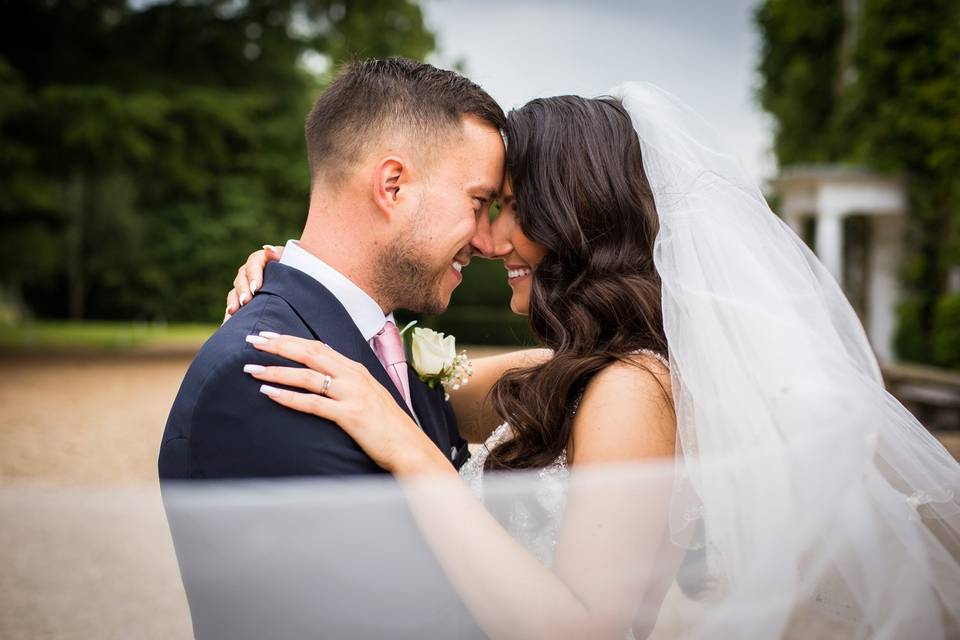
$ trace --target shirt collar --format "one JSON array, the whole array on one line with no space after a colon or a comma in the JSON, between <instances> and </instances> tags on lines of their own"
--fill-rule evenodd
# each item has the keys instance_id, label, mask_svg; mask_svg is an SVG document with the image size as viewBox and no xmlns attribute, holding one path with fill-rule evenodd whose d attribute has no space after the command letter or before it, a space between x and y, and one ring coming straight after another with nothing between
<instances>
[{"instance_id":1,"label":"shirt collar","mask_svg":"<svg viewBox=\"0 0 960 640\"><path fill-rule=\"evenodd\" d=\"M367 293L341 273L301 247L297 241L290 239L285 246L280 263L298 270L312 277L329 290L344 307L363 336L368 342L381 330L387 321L394 322L393 314L385 315L379 305Z\"/></svg>"}]
</instances>

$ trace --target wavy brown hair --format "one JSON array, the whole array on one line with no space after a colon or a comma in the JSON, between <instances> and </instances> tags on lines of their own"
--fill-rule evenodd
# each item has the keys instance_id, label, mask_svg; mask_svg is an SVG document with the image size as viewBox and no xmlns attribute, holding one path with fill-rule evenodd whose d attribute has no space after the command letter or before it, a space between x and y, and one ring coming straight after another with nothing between
<instances>
[{"instance_id":1,"label":"wavy brown hair","mask_svg":"<svg viewBox=\"0 0 960 640\"><path fill-rule=\"evenodd\" d=\"M497 446L487 458L486 469L537 469L552 463L567 447L572 433L573 406L591 377L617 361L638 364L629 356L639 349L648 349L666 356L667 346L662 317L660 280L653 261L654 242L659 226L653 197L644 172L640 144L628 114L616 99L564 96L534 100L507 115L507 168L516 198L518 223L525 235L548 250L533 272L528 324L538 341L554 350L554 357L542 365L508 371L490 390L495 411L514 428L514 437Z\"/></svg>"}]
</instances>

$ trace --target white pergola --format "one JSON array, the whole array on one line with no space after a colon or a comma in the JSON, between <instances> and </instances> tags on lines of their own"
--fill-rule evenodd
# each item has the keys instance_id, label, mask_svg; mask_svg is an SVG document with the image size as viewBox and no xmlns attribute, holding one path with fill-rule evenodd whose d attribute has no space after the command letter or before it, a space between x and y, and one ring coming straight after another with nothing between
<instances>
[{"instance_id":1,"label":"white pergola","mask_svg":"<svg viewBox=\"0 0 960 640\"><path fill-rule=\"evenodd\" d=\"M899 298L900 241L906 209L905 193L901 182L895 177L878 174L858 167L820 165L786 168L773 183L780 198L780 212L786 222L802 238L806 219L814 218L816 222L813 243L817 255L838 282L844 282L844 219L854 215L867 217L870 223L871 241L869 256L866 309L858 309L878 358L883 361L891 361L894 356L892 343L895 327L895 311Z\"/></svg>"}]
</instances>

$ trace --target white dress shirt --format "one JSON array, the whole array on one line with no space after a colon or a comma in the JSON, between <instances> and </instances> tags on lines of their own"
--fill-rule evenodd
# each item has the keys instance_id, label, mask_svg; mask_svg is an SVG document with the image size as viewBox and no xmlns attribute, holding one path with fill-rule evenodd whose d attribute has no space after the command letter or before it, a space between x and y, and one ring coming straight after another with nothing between
<instances>
[{"instance_id":1,"label":"white dress shirt","mask_svg":"<svg viewBox=\"0 0 960 640\"><path fill-rule=\"evenodd\" d=\"M313 278L331 292L343 306L367 342L373 349L373 339L383 328L387 321L395 322L393 313L385 314L377 302L372 299L366 292L348 278L323 261L299 246L298 241L291 239L285 245L280 263L298 270ZM419 419L414 412L415 419L419 425Z\"/></svg>"},{"instance_id":2,"label":"white dress shirt","mask_svg":"<svg viewBox=\"0 0 960 640\"><path fill-rule=\"evenodd\" d=\"M385 315L379 305L367 293L345 276L312 254L301 248L297 240L288 240L279 263L298 270L310 276L331 292L343 306L367 342L372 344L372 340L383 328L387 321L394 321L393 314Z\"/></svg>"}]
</instances>

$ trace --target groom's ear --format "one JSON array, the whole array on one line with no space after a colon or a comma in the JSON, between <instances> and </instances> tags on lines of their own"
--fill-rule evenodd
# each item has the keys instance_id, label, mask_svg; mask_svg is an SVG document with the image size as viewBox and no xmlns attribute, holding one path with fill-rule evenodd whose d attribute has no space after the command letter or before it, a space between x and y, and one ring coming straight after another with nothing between
<instances>
[{"instance_id":1,"label":"groom's ear","mask_svg":"<svg viewBox=\"0 0 960 640\"><path fill-rule=\"evenodd\" d=\"M381 160L376 169L373 184L374 194L373 192L374 202L381 211L391 217L395 209L401 201L401 189L406 185L408 169L401 158L394 156L390 156Z\"/></svg>"}]
</instances>

